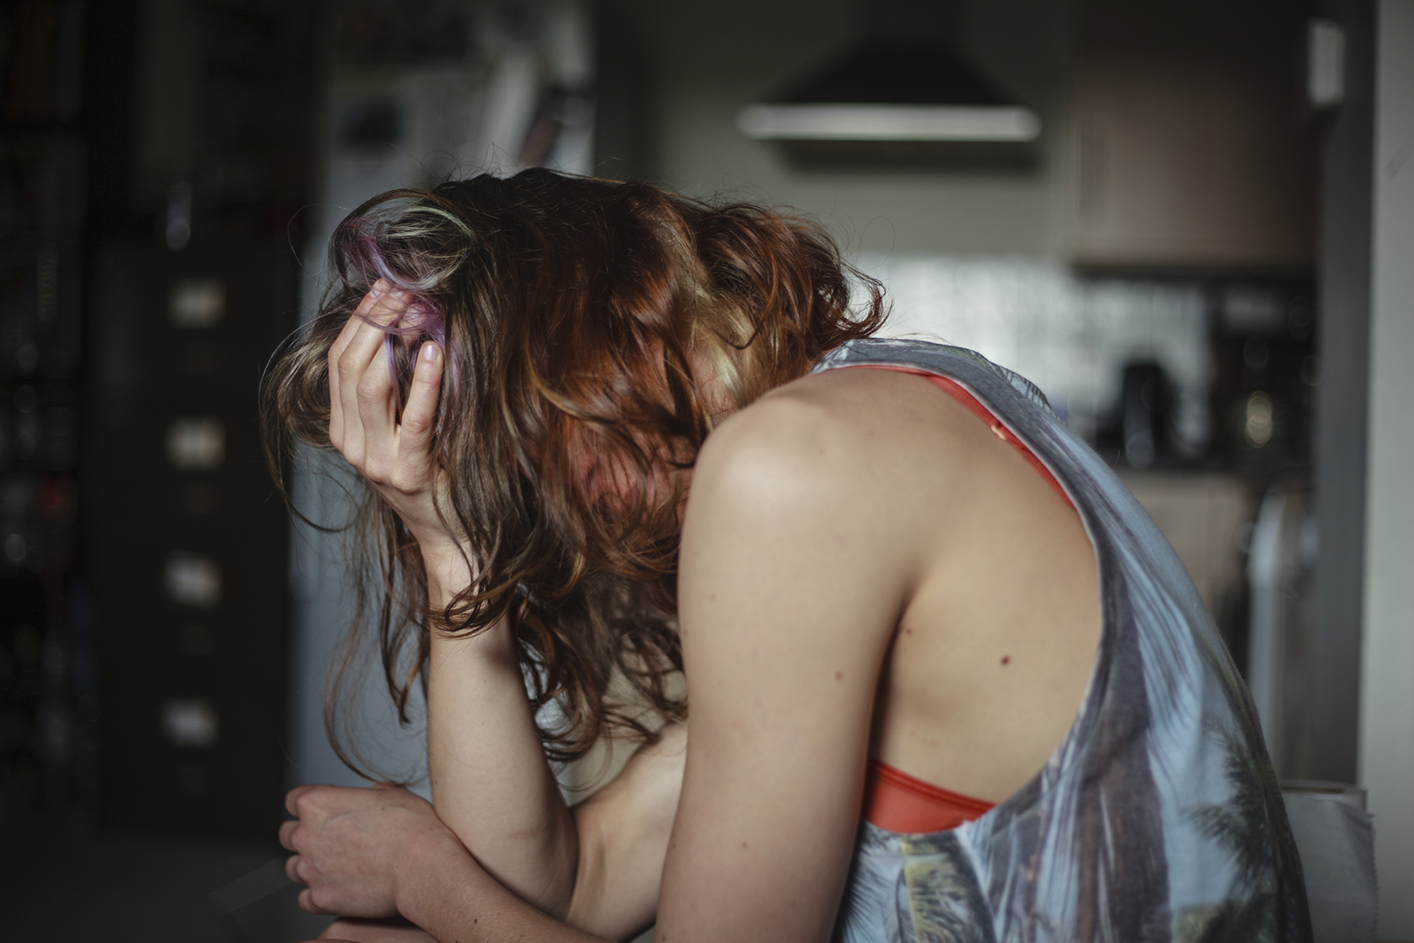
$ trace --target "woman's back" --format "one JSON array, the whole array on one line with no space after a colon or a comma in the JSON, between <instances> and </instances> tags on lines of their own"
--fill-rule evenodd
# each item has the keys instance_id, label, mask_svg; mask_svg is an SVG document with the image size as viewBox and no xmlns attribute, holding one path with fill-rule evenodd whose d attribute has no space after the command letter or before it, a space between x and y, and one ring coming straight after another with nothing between
<instances>
[{"instance_id":1,"label":"woman's back","mask_svg":"<svg viewBox=\"0 0 1414 943\"><path fill-rule=\"evenodd\" d=\"M914 542L923 550L915 585L893 633L892 645L880 679L870 754L897 769L948 790L995 803L1014 793L1042 767L1074 719L1091 674L1100 633L1100 605L1093 551L1075 509L1014 448L954 399L919 376L890 371L854 370L825 372L786 388L867 428L872 445L868 476L858 484L862 499L890 518L889 530L899 542Z\"/></svg>"},{"instance_id":2,"label":"woman's back","mask_svg":"<svg viewBox=\"0 0 1414 943\"><path fill-rule=\"evenodd\" d=\"M951 433L975 448L965 463L942 469L958 486L945 520L962 523L949 571L931 594L925 581L903 620L887 669L875 742L882 759L941 786L1000 802L991 812L954 830L923 835L900 835L864 823L837 931L846 940L1308 939L1300 868L1249 701L1181 564L1156 529L1099 460L1070 434L1029 384L966 351L926 344L863 341L834 352L822 367L887 366L949 376L977 398L1047 466L1075 504L1073 511L1015 451L969 414ZM1043 662L1023 676L1024 665L1023 658ZM957 687L929 692L936 682Z\"/></svg>"},{"instance_id":3,"label":"woman's back","mask_svg":"<svg viewBox=\"0 0 1414 943\"><path fill-rule=\"evenodd\" d=\"M838 517L842 529L863 530L845 520L845 511L878 517L892 550L907 548L905 565L913 571L907 602L896 623L884 626L893 639L880 676L870 752L876 758L919 779L989 802L1001 801L1036 774L1072 723L1091 673L1100 629L1100 608L1093 553L1076 511L1021 455L968 410L921 377L893 371L843 369L809 377L775 391L762 402L783 413L780 400L789 398L797 409L827 414L841 439L818 447L852 452L841 461L822 454L819 475L837 475L857 496L851 507L821 509ZM860 433L857 441L846 440L850 426Z\"/></svg>"}]
</instances>

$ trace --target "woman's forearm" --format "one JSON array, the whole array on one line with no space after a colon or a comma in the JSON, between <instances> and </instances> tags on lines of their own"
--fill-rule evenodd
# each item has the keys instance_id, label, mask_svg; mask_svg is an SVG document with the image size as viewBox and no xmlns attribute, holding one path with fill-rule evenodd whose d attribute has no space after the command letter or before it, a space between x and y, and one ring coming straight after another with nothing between
<instances>
[{"instance_id":1,"label":"woman's forearm","mask_svg":"<svg viewBox=\"0 0 1414 943\"><path fill-rule=\"evenodd\" d=\"M491 876L532 905L559 918L566 914L574 889L579 853L577 829L544 754L508 625L504 621L469 639L450 639L433 634L429 663L428 714L428 754L435 811ZM444 605L468 577L464 564L429 561L429 596L433 606Z\"/></svg>"},{"instance_id":2,"label":"woman's forearm","mask_svg":"<svg viewBox=\"0 0 1414 943\"><path fill-rule=\"evenodd\" d=\"M419 862L415 879L401 882L397 901L399 912L441 943L501 943L510 940L541 943L601 943L602 938L580 931L532 907L492 878L466 855L444 847L441 851L409 857Z\"/></svg>"}]
</instances>

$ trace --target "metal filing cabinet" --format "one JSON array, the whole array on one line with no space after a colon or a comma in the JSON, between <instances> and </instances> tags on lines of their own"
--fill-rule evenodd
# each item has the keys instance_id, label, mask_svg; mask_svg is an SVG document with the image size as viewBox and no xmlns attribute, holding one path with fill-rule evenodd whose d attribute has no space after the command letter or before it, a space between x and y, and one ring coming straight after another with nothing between
<instances>
[{"instance_id":1,"label":"metal filing cabinet","mask_svg":"<svg viewBox=\"0 0 1414 943\"><path fill-rule=\"evenodd\" d=\"M258 435L257 385L272 350L296 323L295 259L283 248L175 252L149 247L111 247L99 254L94 277L92 348L89 558L97 602L100 693L100 817L107 824L197 833L270 839L281 816L287 649L287 517L264 463Z\"/></svg>"}]
</instances>

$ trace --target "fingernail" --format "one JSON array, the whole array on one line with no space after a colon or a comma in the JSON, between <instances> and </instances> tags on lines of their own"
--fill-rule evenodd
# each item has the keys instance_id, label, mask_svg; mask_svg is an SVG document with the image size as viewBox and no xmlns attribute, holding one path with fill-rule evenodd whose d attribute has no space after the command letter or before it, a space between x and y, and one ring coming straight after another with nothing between
<instances>
[{"instance_id":1,"label":"fingernail","mask_svg":"<svg viewBox=\"0 0 1414 943\"><path fill-rule=\"evenodd\" d=\"M434 362L438 359L440 352L438 345L432 342L429 342L423 345L422 353L422 357L429 362Z\"/></svg>"}]
</instances>

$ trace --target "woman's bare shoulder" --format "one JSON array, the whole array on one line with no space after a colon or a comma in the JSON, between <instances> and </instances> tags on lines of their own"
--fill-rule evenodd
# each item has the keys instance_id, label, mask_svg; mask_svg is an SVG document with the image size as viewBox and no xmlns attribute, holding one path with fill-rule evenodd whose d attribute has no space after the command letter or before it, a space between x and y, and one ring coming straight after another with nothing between
<instances>
[{"instance_id":1,"label":"woman's bare shoulder","mask_svg":"<svg viewBox=\"0 0 1414 943\"><path fill-rule=\"evenodd\" d=\"M778 389L726 420L706 441L694 470L684 526L683 563L690 567L705 533L719 534L739 554L759 544L788 555L804 554L812 542L828 541L868 559L851 565L885 567L874 577L901 589L919 577L958 531L961 492L976 485L970 452L991 437L985 426L928 383L909 375L868 370L841 370L807 377Z\"/></svg>"},{"instance_id":2,"label":"woman's bare shoulder","mask_svg":"<svg viewBox=\"0 0 1414 943\"><path fill-rule=\"evenodd\" d=\"M977 429L975 421L945 395L916 376L881 370L845 369L810 375L779 387L727 419L707 440L698 462L694 482L724 476L741 479L740 485L766 487L799 486L808 482L820 487L858 489L867 481L905 483L897 478L925 463L934 482L967 457L967 447Z\"/></svg>"}]
</instances>

